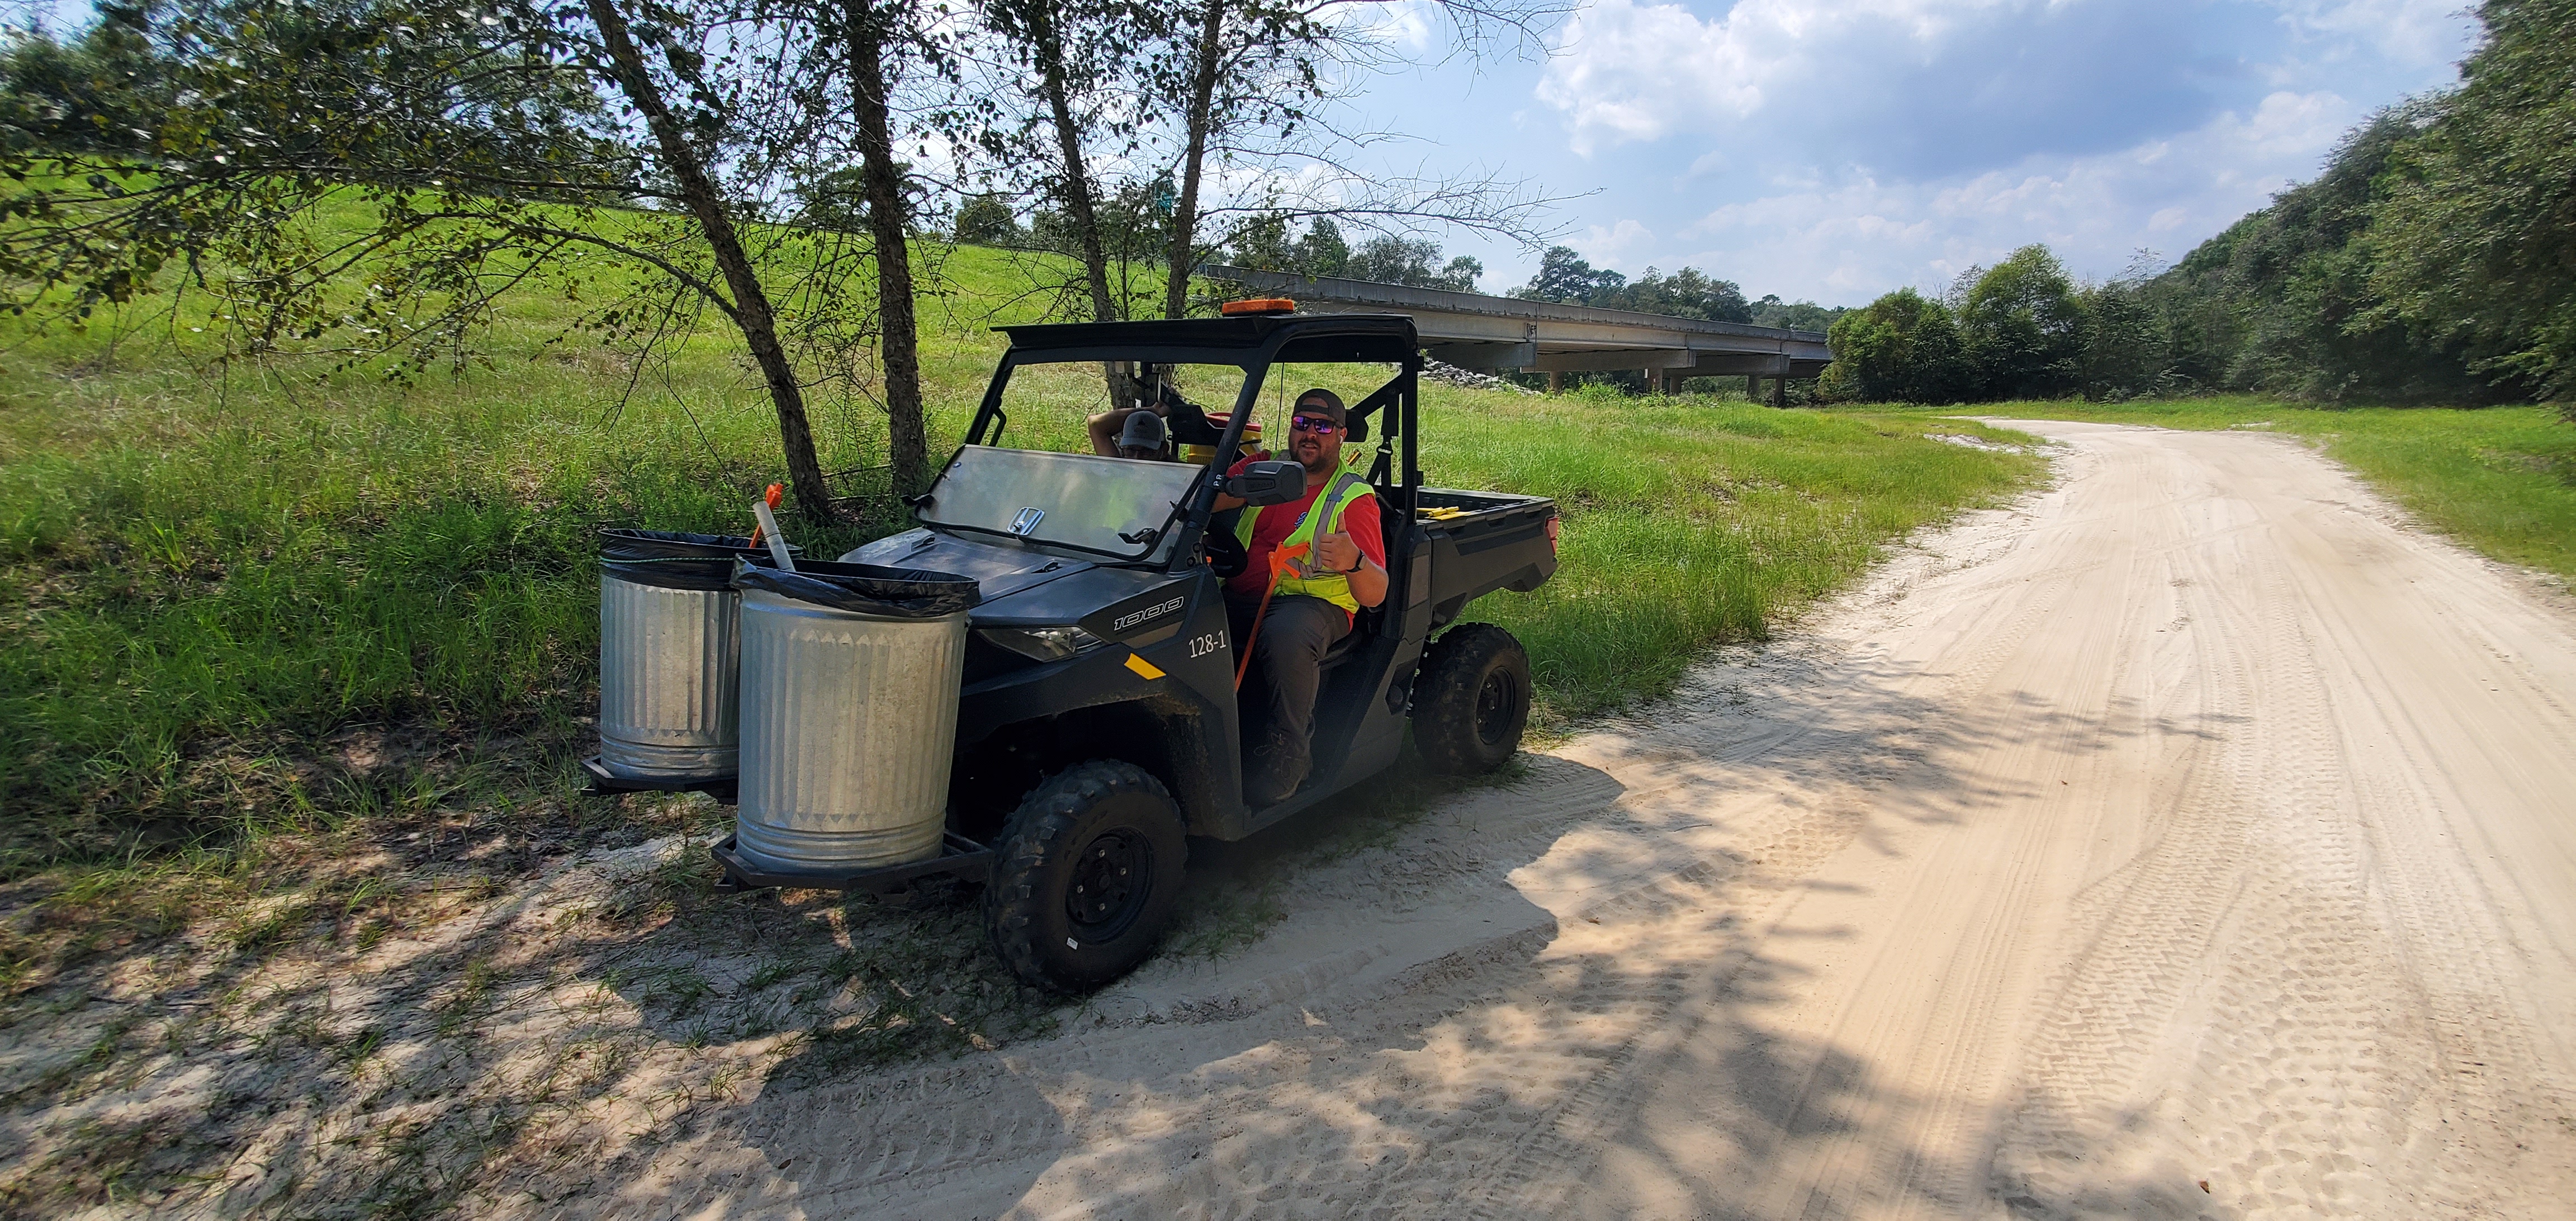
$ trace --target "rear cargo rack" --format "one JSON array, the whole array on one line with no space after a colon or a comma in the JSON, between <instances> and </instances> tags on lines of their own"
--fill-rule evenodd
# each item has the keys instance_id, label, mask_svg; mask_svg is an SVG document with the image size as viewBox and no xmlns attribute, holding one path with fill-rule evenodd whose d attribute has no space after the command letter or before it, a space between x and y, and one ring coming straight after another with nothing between
<instances>
[{"instance_id":1,"label":"rear cargo rack","mask_svg":"<svg viewBox=\"0 0 2576 1221\"><path fill-rule=\"evenodd\" d=\"M914 882L929 877L977 874L987 869L995 851L952 831L943 831L942 854L931 859L839 874L767 873L737 853L735 837L729 835L708 849L724 872L716 888L725 894L767 888L794 889L830 889L881 894L902 890Z\"/></svg>"}]
</instances>

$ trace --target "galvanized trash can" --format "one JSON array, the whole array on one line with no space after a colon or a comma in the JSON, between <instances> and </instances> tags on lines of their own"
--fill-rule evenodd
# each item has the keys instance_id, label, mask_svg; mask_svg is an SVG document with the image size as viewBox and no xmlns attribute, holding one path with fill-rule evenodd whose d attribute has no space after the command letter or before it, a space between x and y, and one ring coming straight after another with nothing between
<instances>
[{"instance_id":1,"label":"galvanized trash can","mask_svg":"<svg viewBox=\"0 0 2576 1221\"><path fill-rule=\"evenodd\" d=\"M765 564L766 552L751 551L748 538L610 528L601 532L600 768L612 777L664 785L723 779L736 773L738 761L737 700L739 597L729 583L738 558Z\"/></svg>"},{"instance_id":2,"label":"galvanized trash can","mask_svg":"<svg viewBox=\"0 0 2576 1221\"><path fill-rule=\"evenodd\" d=\"M969 611L978 599L975 580L953 574L852 563L800 562L795 573L737 563L732 580L742 599L741 750L735 854L766 873L825 876L928 859L941 853Z\"/></svg>"}]
</instances>

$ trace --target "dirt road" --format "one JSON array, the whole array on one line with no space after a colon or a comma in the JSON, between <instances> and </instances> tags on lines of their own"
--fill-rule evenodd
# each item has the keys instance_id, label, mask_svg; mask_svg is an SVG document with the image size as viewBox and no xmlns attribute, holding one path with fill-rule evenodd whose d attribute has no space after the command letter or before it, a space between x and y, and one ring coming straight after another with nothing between
<instances>
[{"instance_id":1,"label":"dirt road","mask_svg":"<svg viewBox=\"0 0 2576 1221\"><path fill-rule=\"evenodd\" d=\"M1314 868L1289 889L1290 915L1256 947L1215 964L1160 962L1087 1008L1061 1036L981 1058L758 1098L731 1124L659 1150L649 1171L590 1199L608 1213L803 1216L2566 1217L2576 1208L2576 618L2507 574L2401 525L2352 480L2286 438L2057 424L2017 425L2062 443L2057 490L1937 536L1796 636L1707 664L1678 701L1564 745L1517 784L1443 807L1387 847Z\"/></svg>"}]
</instances>

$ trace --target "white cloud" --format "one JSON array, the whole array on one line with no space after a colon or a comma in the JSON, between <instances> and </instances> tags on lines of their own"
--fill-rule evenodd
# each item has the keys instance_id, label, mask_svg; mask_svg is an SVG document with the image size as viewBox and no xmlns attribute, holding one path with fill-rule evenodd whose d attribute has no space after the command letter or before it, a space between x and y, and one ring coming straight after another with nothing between
<instances>
[{"instance_id":1,"label":"white cloud","mask_svg":"<svg viewBox=\"0 0 2576 1221\"><path fill-rule=\"evenodd\" d=\"M1565 240L1591 262L1606 264L1624 264L1648 252L1656 239L1656 233L1635 219L1621 219L1608 228L1598 225L1588 226L1583 233Z\"/></svg>"},{"instance_id":2,"label":"white cloud","mask_svg":"<svg viewBox=\"0 0 2576 1221\"><path fill-rule=\"evenodd\" d=\"M1608 147L1678 138L1706 148L1760 148L1769 160L1831 150L1826 159L1918 176L1992 168L2031 152L2098 153L2153 135L2190 130L2254 90L2315 88L2313 60L2347 58L2366 46L2408 63L2445 61L2464 46L2454 0L2233 0L2196 4L2093 0L1742 0L1705 19L1682 2L1595 0L1570 22L1534 93L1563 116L1571 152L1589 159Z\"/></svg>"},{"instance_id":3,"label":"white cloud","mask_svg":"<svg viewBox=\"0 0 2576 1221\"><path fill-rule=\"evenodd\" d=\"M2196 130L2094 157L2035 157L2011 167L1944 182L1904 182L1853 173L1831 183L1774 192L1710 209L1680 234L1704 245L1680 260L1763 291L1764 286L1810 285L1828 298L1855 301L1902 284L1935 290L1971 265L1990 264L2025 243L2046 242L2079 273L2101 278L2122 270L2144 237L2163 239L2213 232L2267 202L2272 193L2313 172L2316 158L2357 116L2353 105L2337 95L2275 93L2245 114L2226 112ZM2168 260L2185 250L2165 249Z\"/></svg>"}]
</instances>

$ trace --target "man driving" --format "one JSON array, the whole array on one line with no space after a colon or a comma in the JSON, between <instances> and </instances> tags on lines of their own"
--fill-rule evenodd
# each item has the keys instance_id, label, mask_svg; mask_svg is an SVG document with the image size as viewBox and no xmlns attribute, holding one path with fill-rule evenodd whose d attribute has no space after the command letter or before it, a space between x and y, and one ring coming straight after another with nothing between
<instances>
[{"instance_id":1,"label":"man driving","mask_svg":"<svg viewBox=\"0 0 2576 1221\"><path fill-rule=\"evenodd\" d=\"M1224 586L1235 647L1252 649L1265 698L1246 713L1267 712L1266 721L1248 764L1245 797L1257 809L1293 796L1310 769L1314 706L1320 682L1320 662L1329 648L1351 631L1357 609L1382 603L1388 586L1379 504L1364 476L1342 469L1340 459L1348 425L1343 401L1328 389L1316 388L1297 396L1284 457L1297 461L1307 473L1303 499L1238 514L1236 533L1250 562ZM1276 553L1296 557L1285 560L1273 587L1271 556ZM1222 511L1244 505L1238 498L1219 496L1214 507ZM1257 638L1252 638L1255 614L1261 614ZM1260 610L1265 592L1272 597L1265 613ZM1239 474L1249 457L1230 471Z\"/></svg>"}]
</instances>

